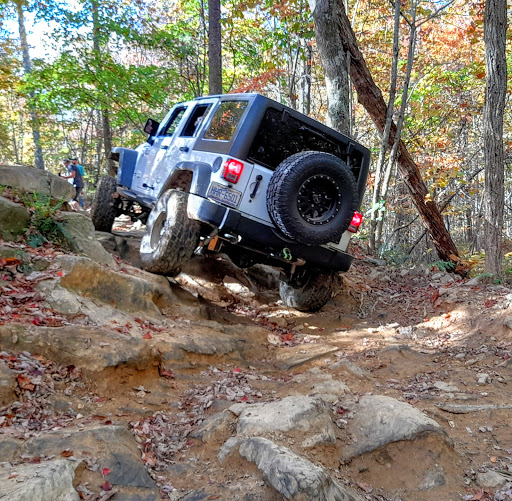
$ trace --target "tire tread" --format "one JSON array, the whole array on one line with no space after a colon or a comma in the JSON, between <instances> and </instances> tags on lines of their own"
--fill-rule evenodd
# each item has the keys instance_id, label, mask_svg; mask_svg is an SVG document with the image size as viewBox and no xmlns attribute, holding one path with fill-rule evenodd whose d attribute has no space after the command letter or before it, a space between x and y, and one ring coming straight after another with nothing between
<instances>
[{"instance_id":1,"label":"tire tread","mask_svg":"<svg viewBox=\"0 0 512 501\"><path fill-rule=\"evenodd\" d=\"M98 231L111 232L114 221L117 215L117 210L112 195L116 192L117 186L117 182L116 178L109 176L103 176L99 181L94 199L91 208L91 218L95 228Z\"/></svg>"}]
</instances>

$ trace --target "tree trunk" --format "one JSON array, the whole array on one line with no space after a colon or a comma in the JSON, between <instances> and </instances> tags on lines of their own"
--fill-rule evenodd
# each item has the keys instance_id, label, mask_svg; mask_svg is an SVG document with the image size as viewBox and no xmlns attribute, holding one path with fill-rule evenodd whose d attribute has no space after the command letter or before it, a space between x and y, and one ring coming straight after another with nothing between
<instances>
[{"instance_id":1,"label":"tree trunk","mask_svg":"<svg viewBox=\"0 0 512 501\"><path fill-rule=\"evenodd\" d=\"M445 226L441 215L429 193L416 164L402 141L400 140L397 153L398 169L406 185L414 203L432 239L440 260L454 263L456 272L462 275L466 275L468 271L467 266L460 261L457 249L450 235ZM358 94L358 102L364 106L378 129L382 134L386 121L387 107L380 90L375 83L370 73L362 54L358 48L356 38L341 2L337 2L331 14L332 23L338 33L336 40L342 44L334 54L342 53L344 57L347 52L351 55L350 70L353 84ZM396 132L396 126L393 122L390 133L389 144L393 145ZM310 0L313 13L315 9L314 0ZM330 40L330 45L334 46L334 41Z\"/></svg>"},{"instance_id":2,"label":"tree trunk","mask_svg":"<svg viewBox=\"0 0 512 501\"><path fill-rule=\"evenodd\" d=\"M17 13L22 54L24 71L25 75L29 75L32 70L32 64L29 52L25 24L22 0L15 1ZM31 124L34 145L35 167L44 170L44 159L41 144L40 132L37 114L34 109L33 104L29 102L29 112ZM28 97L32 100L34 97L34 93L30 92Z\"/></svg>"},{"instance_id":3,"label":"tree trunk","mask_svg":"<svg viewBox=\"0 0 512 501\"><path fill-rule=\"evenodd\" d=\"M385 205L387 198L387 194L393 168L395 164L399 143L401 136L408 101L409 87L416 46L417 31L415 23L416 17L416 6L414 2L411 2L411 20L407 63L406 74L403 85L402 94L402 100L396 126L395 136L392 148L388 158L388 163L385 171L380 194L380 198ZM385 211L377 225L376 241L380 245L385 215Z\"/></svg>"},{"instance_id":4,"label":"tree trunk","mask_svg":"<svg viewBox=\"0 0 512 501\"><path fill-rule=\"evenodd\" d=\"M382 182L383 178L386 153L389 147L389 138L393 119L394 105L396 93L397 77L398 69L400 18L400 0L395 0L394 13L393 58L392 56L391 78L385 126L382 135L379 155L375 172L375 177L370 218L369 243L370 251L374 253L377 249L376 234L378 223L378 216L383 218L383 210L378 211L377 206L381 201Z\"/></svg>"},{"instance_id":5,"label":"tree trunk","mask_svg":"<svg viewBox=\"0 0 512 501\"><path fill-rule=\"evenodd\" d=\"M312 47L309 41L306 45L305 50L304 73L302 83L302 113L309 115L311 107L311 82L312 74L311 76L312 64Z\"/></svg>"},{"instance_id":6,"label":"tree trunk","mask_svg":"<svg viewBox=\"0 0 512 501\"><path fill-rule=\"evenodd\" d=\"M220 18L221 20L220 0L208 0L209 32L208 31L209 71L209 95L222 94L222 52L221 29Z\"/></svg>"},{"instance_id":7,"label":"tree trunk","mask_svg":"<svg viewBox=\"0 0 512 501\"><path fill-rule=\"evenodd\" d=\"M343 34L339 27L339 19L338 6L345 12L341 3L336 0L308 0L314 19L316 40L325 76L328 104L328 120L331 127L348 136L350 130L349 87L349 81L347 57L347 51L343 42Z\"/></svg>"},{"instance_id":8,"label":"tree trunk","mask_svg":"<svg viewBox=\"0 0 512 501\"><path fill-rule=\"evenodd\" d=\"M502 238L504 207L504 161L503 138L503 123L507 81L506 50L507 10L507 0L486 0L485 14L484 35L486 50L486 69L487 73L484 112L484 153L485 175L484 216L485 248L485 271L499 277L502 273Z\"/></svg>"},{"instance_id":9,"label":"tree trunk","mask_svg":"<svg viewBox=\"0 0 512 501\"><path fill-rule=\"evenodd\" d=\"M100 110L102 117L102 131L106 165L106 169L109 176L115 176L116 174L113 162L110 158L110 155L112 147L112 134L108 110L103 102ZM99 23L98 0L91 0L93 23L93 49L95 52L97 71L101 71L102 67L101 54L101 49L99 33L100 27Z\"/></svg>"},{"instance_id":10,"label":"tree trunk","mask_svg":"<svg viewBox=\"0 0 512 501\"><path fill-rule=\"evenodd\" d=\"M100 111L96 109L96 127L95 127L97 135L96 142L96 152L94 181L94 185L98 184L101 172L101 162L102 140L100 135L100 131L102 130L101 120L102 122L102 117Z\"/></svg>"}]
</instances>

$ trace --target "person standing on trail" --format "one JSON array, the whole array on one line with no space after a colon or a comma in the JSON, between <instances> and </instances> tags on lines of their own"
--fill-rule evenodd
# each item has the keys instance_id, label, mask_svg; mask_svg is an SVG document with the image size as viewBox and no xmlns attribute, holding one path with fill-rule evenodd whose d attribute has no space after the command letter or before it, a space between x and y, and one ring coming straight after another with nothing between
<instances>
[{"instance_id":1,"label":"person standing on trail","mask_svg":"<svg viewBox=\"0 0 512 501\"><path fill-rule=\"evenodd\" d=\"M78 159L76 157L71 159L72 164L76 166L79 170L80 174L82 177L83 179L85 176L85 172L83 166L78 163Z\"/></svg>"},{"instance_id":2,"label":"person standing on trail","mask_svg":"<svg viewBox=\"0 0 512 501\"><path fill-rule=\"evenodd\" d=\"M76 157L71 159L72 164L77 167L79 171L82 178L82 189L78 199L79 204L81 209L85 208L84 207L84 204L83 189L85 185L85 172L83 166L78 163L78 157L77 159Z\"/></svg>"},{"instance_id":3,"label":"person standing on trail","mask_svg":"<svg viewBox=\"0 0 512 501\"><path fill-rule=\"evenodd\" d=\"M84 185L83 179L79 167L73 163L68 165L68 175L60 176L64 179L73 179L73 184L76 190L75 197L71 200L77 204L78 206L79 202L79 198L83 189ZM72 208L76 211L76 206ZM66 161L64 161L64 165L66 165Z\"/></svg>"}]
</instances>

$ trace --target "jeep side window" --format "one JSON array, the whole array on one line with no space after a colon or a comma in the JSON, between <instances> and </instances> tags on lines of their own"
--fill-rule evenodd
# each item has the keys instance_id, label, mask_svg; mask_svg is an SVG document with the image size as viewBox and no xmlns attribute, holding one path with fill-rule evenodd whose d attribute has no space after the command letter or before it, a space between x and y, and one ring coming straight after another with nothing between
<instances>
[{"instance_id":1,"label":"jeep side window","mask_svg":"<svg viewBox=\"0 0 512 501\"><path fill-rule=\"evenodd\" d=\"M186 125L181 133L181 137L193 137L199 129L203 119L211 105L210 104L206 105L197 105L189 118Z\"/></svg>"},{"instance_id":2,"label":"jeep side window","mask_svg":"<svg viewBox=\"0 0 512 501\"><path fill-rule=\"evenodd\" d=\"M207 130L204 135L204 139L226 141L230 141L248 105L248 101L225 101L220 104L213 117Z\"/></svg>"},{"instance_id":3,"label":"jeep side window","mask_svg":"<svg viewBox=\"0 0 512 501\"><path fill-rule=\"evenodd\" d=\"M174 111L167 123L162 130L159 136L172 136L176 130L186 110L186 107L180 107Z\"/></svg>"}]
</instances>

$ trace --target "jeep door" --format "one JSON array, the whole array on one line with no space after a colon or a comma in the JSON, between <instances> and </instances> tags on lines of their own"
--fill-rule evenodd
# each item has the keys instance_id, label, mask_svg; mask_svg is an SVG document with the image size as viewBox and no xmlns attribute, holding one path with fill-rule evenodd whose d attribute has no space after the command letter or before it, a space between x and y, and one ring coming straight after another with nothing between
<instances>
[{"instance_id":1,"label":"jeep door","mask_svg":"<svg viewBox=\"0 0 512 501\"><path fill-rule=\"evenodd\" d=\"M176 105L166 117L153 140L152 144L148 143L144 146L139 157L135 171L134 178L134 189L143 194L143 198L150 200L156 200L159 193L155 184L159 178L158 166L166 152L174 141L176 132L179 128L187 112L187 105Z\"/></svg>"},{"instance_id":2,"label":"jeep door","mask_svg":"<svg viewBox=\"0 0 512 501\"><path fill-rule=\"evenodd\" d=\"M149 175L146 184L150 186L154 193L156 198L160 196L166 185L167 181L179 163L191 160L195 143L204 123L208 120L208 116L218 98L212 99L202 99L196 102L190 103L185 113L182 117L180 123L175 129L170 141L163 140L161 141L158 153L156 153L152 169L148 171Z\"/></svg>"}]
</instances>

